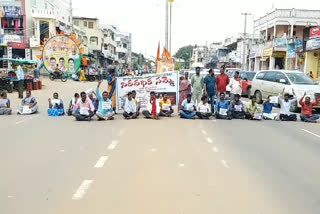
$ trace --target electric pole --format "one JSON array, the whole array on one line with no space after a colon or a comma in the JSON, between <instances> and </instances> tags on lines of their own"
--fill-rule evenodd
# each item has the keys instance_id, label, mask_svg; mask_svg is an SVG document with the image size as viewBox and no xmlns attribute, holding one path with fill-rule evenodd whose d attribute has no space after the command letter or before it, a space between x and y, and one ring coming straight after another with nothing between
<instances>
[{"instance_id":1,"label":"electric pole","mask_svg":"<svg viewBox=\"0 0 320 214\"><path fill-rule=\"evenodd\" d=\"M170 1L170 44L169 42L170 46L169 44L169 51L171 55L172 41L172 1Z\"/></svg>"},{"instance_id":2,"label":"electric pole","mask_svg":"<svg viewBox=\"0 0 320 214\"><path fill-rule=\"evenodd\" d=\"M168 51L169 42L168 39L169 41L168 28L169 28L168 23L168 16L169 16L168 12L169 8L169 4L168 0L164 0L166 1L166 15L165 19L166 17L165 24L165 47Z\"/></svg>"},{"instance_id":3,"label":"electric pole","mask_svg":"<svg viewBox=\"0 0 320 214\"><path fill-rule=\"evenodd\" d=\"M70 14L71 29L71 33L73 33L73 11L72 4L72 0L69 0Z\"/></svg>"},{"instance_id":4,"label":"electric pole","mask_svg":"<svg viewBox=\"0 0 320 214\"><path fill-rule=\"evenodd\" d=\"M247 16L249 15L253 15L250 13L242 13L240 14L245 16L244 24L244 28L243 43L243 54L242 65L242 69L245 70L246 68L246 44L247 46L246 41L247 35L246 37L247 21Z\"/></svg>"}]
</instances>

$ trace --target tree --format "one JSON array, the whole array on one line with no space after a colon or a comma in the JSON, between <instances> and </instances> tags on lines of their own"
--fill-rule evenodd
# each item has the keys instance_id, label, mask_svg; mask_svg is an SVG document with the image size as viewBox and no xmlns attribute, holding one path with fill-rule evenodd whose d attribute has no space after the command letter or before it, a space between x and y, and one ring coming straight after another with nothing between
<instances>
[{"instance_id":1,"label":"tree","mask_svg":"<svg viewBox=\"0 0 320 214\"><path fill-rule=\"evenodd\" d=\"M191 57L192 57L193 50L194 46L190 45L189 46L185 46L180 48L174 56L176 58L182 59L185 60L186 66L187 67L189 66Z\"/></svg>"}]
</instances>

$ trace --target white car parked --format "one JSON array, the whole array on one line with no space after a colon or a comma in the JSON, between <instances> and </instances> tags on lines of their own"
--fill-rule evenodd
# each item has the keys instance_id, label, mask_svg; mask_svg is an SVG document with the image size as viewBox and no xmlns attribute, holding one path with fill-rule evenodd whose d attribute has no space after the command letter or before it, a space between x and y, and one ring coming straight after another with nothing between
<instances>
[{"instance_id":1,"label":"white car parked","mask_svg":"<svg viewBox=\"0 0 320 214\"><path fill-rule=\"evenodd\" d=\"M271 70L269 71L261 71L256 74L252 82L251 95L255 95L257 98L257 102L260 104L270 96L268 95L277 96L283 92L283 90L291 95L292 95L292 89L293 89L297 97L298 102L305 92L314 100L314 96L320 97L320 85L312 80L308 75L300 71L278 70ZM292 111L297 111L301 107L297 101L291 108ZM320 106L316 106L315 108L320 108Z\"/></svg>"}]
</instances>

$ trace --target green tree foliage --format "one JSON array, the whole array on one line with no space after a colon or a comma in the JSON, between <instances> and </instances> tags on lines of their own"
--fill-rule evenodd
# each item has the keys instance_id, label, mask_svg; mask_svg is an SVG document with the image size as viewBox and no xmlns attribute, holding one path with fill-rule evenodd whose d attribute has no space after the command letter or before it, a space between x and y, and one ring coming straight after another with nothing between
<instances>
[{"instance_id":1,"label":"green tree foliage","mask_svg":"<svg viewBox=\"0 0 320 214\"><path fill-rule=\"evenodd\" d=\"M186 66L187 68L190 63L190 59L191 59L194 46L190 45L182 47L181 47L174 56L176 58L182 59L185 60L186 64Z\"/></svg>"}]
</instances>

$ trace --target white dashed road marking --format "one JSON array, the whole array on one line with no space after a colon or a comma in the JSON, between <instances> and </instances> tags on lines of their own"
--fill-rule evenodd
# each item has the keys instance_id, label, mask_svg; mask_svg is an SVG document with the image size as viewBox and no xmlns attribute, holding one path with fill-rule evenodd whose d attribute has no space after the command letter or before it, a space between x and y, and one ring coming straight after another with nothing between
<instances>
[{"instance_id":1,"label":"white dashed road marking","mask_svg":"<svg viewBox=\"0 0 320 214\"><path fill-rule=\"evenodd\" d=\"M118 141L112 141L110 145L108 147L109 150L111 150L115 149L116 145L117 147Z\"/></svg>"},{"instance_id":2,"label":"white dashed road marking","mask_svg":"<svg viewBox=\"0 0 320 214\"><path fill-rule=\"evenodd\" d=\"M229 166L225 160L221 160L222 163L225 168L229 168Z\"/></svg>"},{"instance_id":3,"label":"white dashed road marking","mask_svg":"<svg viewBox=\"0 0 320 214\"><path fill-rule=\"evenodd\" d=\"M13 196L9 195L8 198L13 198Z\"/></svg>"},{"instance_id":4,"label":"white dashed road marking","mask_svg":"<svg viewBox=\"0 0 320 214\"><path fill-rule=\"evenodd\" d=\"M303 131L319 138L320 138L320 135L318 135L312 132L305 129L302 129L302 131Z\"/></svg>"},{"instance_id":5,"label":"white dashed road marking","mask_svg":"<svg viewBox=\"0 0 320 214\"><path fill-rule=\"evenodd\" d=\"M178 166L180 168L184 168L185 166L185 164L181 163L179 163Z\"/></svg>"},{"instance_id":6,"label":"white dashed road marking","mask_svg":"<svg viewBox=\"0 0 320 214\"><path fill-rule=\"evenodd\" d=\"M79 200L83 198L87 191L90 187L93 182L93 180L84 180L79 187L75 193L73 194L72 199L75 200Z\"/></svg>"},{"instance_id":7,"label":"white dashed road marking","mask_svg":"<svg viewBox=\"0 0 320 214\"><path fill-rule=\"evenodd\" d=\"M97 168L102 168L107 160L108 160L108 156L101 156L97 162L94 167Z\"/></svg>"},{"instance_id":8,"label":"white dashed road marking","mask_svg":"<svg viewBox=\"0 0 320 214\"><path fill-rule=\"evenodd\" d=\"M205 130L201 130L202 134L207 135L207 132Z\"/></svg>"},{"instance_id":9,"label":"white dashed road marking","mask_svg":"<svg viewBox=\"0 0 320 214\"><path fill-rule=\"evenodd\" d=\"M148 150L151 152L156 152L158 150L154 148L153 148Z\"/></svg>"},{"instance_id":10,"label":"white dashed road marking","mask_svg":"<svg viewBox=\"0 0 320 214\"><path fill-rule=\"evenodd\" d=\"M208 143L212 144L213 142L211 138L207 138Z\"/></svg>"},{"instance_id":11,"label":"white dashed road marking","mask_svg":"<svg viewBox=\"0 0 320 214\"><path fill-rule=\"evenodd\" d=\"M213 147L212 150L217 153L219 151L217 147Z\"/></svg>"}]
</instances>

